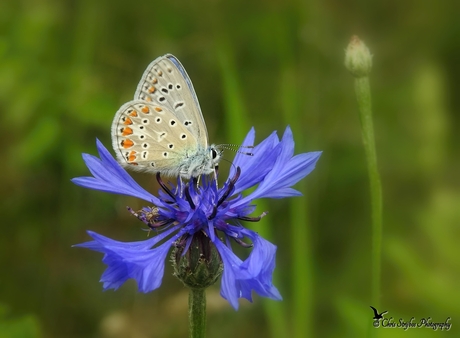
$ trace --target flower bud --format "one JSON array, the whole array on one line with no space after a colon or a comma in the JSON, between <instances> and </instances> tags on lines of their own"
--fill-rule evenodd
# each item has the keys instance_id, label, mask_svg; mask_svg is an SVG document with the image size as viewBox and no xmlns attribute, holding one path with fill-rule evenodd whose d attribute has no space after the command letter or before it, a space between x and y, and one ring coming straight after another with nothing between
<instances>
[{"instance_id":1,"label":"flower bud","mask_svg":"<svg viewBox=\"0 0 460 338\"><path fill-rule=\"evenodd\" d=\"M174 249L171 256L174 269L174 275L184 283L188 287L198 289L206 288L214 284L223 272L223 266L221 258L215 246L205 234L201 231L194 234L187 252L183 254L185 247L185 237L183 237L177 242L179 243Z\"/></svg>"},{"instance_id":2,"label":"flower bud","mask_svg":"<svg viewBox=\"0 0 460 338\"><path fill-rule=\"evenodd\" d=\"M353 76L359 78L368 76L371 70L372 64L372 56L369 50L365 44L355 35L353 35L350 42L345 52L345 65L347 69L351 72Z\"/></svg>"}]
</instances>

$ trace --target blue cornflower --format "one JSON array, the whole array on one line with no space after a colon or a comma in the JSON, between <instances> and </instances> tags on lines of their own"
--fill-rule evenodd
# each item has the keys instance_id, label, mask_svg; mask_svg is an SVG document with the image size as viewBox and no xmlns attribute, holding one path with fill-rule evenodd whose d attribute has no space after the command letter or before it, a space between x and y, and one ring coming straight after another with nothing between
<instances>
[{"instance_id":1,"label":"blue cornflower","mask_svg":"<svg viewBox=\"0 0 460 338\"><path fill-rule=\"evenodd\" d=\"M159 287L163 278L166 257L171 247L182 246L182 254L186 253L194 236L204 234L217 249L223 264L221 294L237 310L239 298L245 298L252 302L252 290L262 296L281 301L281 295L272 283L272 277L275 266L276 246L252 231L242 226L240 221L258 221L264 214L259 217L249 217L255 208L253 201L257 198L281 198L302 195L291 187L313 170L322 152L311 152L293 156L294 144L292 133L288 126L280 142L275 132L252 149L253 156L237 153L228 180L219 188L215 179L210 177L203 177L200 185L193 179L187 185L178 180L177 186L166 186L157 173L157 178L162 188L159 192L159 198L151 194L138 185L110 154L100 141L96 141L100 158L83 153L83 158L93 177L81 177L71 180L76 184L84 187L107 192L138 197L153 205L134 214L151 228L157 230L157 235L146 240L134 242L119 242L90 231L87 232L94 240L76 245L104 253L103 262L108 266L101 278L104 289L117 289L127 280L131 278L135 279L141 292L149 292ZM242 260L232 252L231 240L246 247L252 246L252 251L246 259ZM243 146L253 146L255 133L253 128L247 135ZM242 191L257 186L250 194L243 196ZM245 244L244 239L249 239L253 245Z\"/></svg>"}]
</instances>

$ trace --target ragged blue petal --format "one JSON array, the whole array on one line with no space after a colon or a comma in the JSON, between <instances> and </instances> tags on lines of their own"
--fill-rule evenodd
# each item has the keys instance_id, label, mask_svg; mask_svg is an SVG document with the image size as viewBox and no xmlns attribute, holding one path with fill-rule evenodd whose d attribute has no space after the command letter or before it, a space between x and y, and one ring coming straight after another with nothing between
<instances>
[{"instance_id":1,"label":"ragged blue petal","mask_svg":"<svg viewBox=\"0 0 460 338\"><path fill-rule=\"evenodd\" d=\"M254 247L248 258L244 261L238 258L228 247L218 240L214 242L221 256L224 266L221 285L221 295L230 302L235 309L238 309L238 298L244 298L252 302L252 290L262 296L277 300L282 300L281 296L276 288L272 283L273 273L275 266L275 262L276 246L265 240L253 232L250 231L245 234L253 240Z\"/></svg>"},{"instance_id":2,"label":"ragged blue petal","mask_svg":"<svg viewBox=\"0 0 460 338\"><path fill-rule=\"evenodd\" d=\"M247 229L241 231L244 235L252 240L253 244L253 249L250 255L242 264L242 268L246 269L253 278L246 280L242 280L241 283L247 283L247 287L249 287L261 296L270 298L276 300L281 300L282 298L277 288L273 286L272 282L274 269L275 269L276 251L277 247L257 234L257 233Z\"/></svg>"},{"instance_id":3,"label":"ragged blue petal","mask_svg":"<svg viewBox=\"0 0 460 338\"><path fill-rule=\"evenodd\" d=\"M244 154L238 153L235 158L229 177L233 177L236 167L240 167L241 171L241 176L236 183L234 194L237 194L261 182L272 169L279 154L279 149L276 147L279 142L278 137L274 131L272 134L251 150L252 156ZM246 138L253 138L253 128ZM242 144L246 145L246 141Z\"/></svg>"},{"instance_id":4,"label":"ragged blue petal","mask_svg":"<svg viewBox=\"0 0 460 338\"><path fill-rule=\"evenodd\" d=\"M106 192L131 196L139 198L154 204L158 204L159 200L136 183L132 177L118 164L99 140L97 140L97 147L100 157L100 158L87 154L83 154L83 158L88 168L94 177L81 177L72 179L72 182L77 185L92 189Z\"/></svg>"},{"instance_id":5,"label":"ragged blue petal","mask_svg":"<svg viewBox=\"0 0 460 338\"><path fill-rule=\"evenodd\" d=\"M177 235L158 246L153 248L152 247L175 231L177 227L168 230L154 237L144 241L132 242L119 242L90 231L87 233L95 240L74 246L81 247L104 253L103 262L108 266L100 280L103 284L104 290L111 289L117 289L127 280L131 278L136 280L140 292L149 292L159 287L163 278L165 259L168 252Z\"/></svg>"},{"instance_id":6,"label":"ragged blue petal","mask_svg":"<svg viewBox=\"0 0 460 338\"><path fill-rule=\"evenodd\" d=\"M254 192L245 198L242 202L249 200L260 198L281 198L296 195L292 190L286 190L310 173L313 169L322 152L312 152L299 155L293 157L294 143L291 129L287 127L281 141L277 146L279 148L279 152L275 162L270 171L264 178L264 179L257 187Z\"/></svg>"}]
</instances>

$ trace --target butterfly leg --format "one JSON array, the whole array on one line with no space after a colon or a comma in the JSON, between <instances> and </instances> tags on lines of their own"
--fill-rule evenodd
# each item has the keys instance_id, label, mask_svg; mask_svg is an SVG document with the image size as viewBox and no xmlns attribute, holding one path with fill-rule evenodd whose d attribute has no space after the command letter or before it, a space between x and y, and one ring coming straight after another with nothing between
<instances>
[{"instance_id":1,"label":"butterfly leg","mask_svg":"<svg viewBox=\"0 0 460 338\"><path fill-rule=\"evenodd\" d=\"M216 189L218 189L218 175L219 167L217 164L214 168L214 170L213 174L215 179L216 185Z\"/></svg>"},{"instance_id":2,"label":"butterfly leg","mask_svg":"<svg viewBox=\"0 0 460 338\"><path fill-rule=\"evenodd\" d=\"M182 179L182 176L179 176L178 181L177 189L176 194L178 194L180 189L181 194L179 195L182 196L183 189L184 185L184 183Z\"/></svg>"}]
</instances>

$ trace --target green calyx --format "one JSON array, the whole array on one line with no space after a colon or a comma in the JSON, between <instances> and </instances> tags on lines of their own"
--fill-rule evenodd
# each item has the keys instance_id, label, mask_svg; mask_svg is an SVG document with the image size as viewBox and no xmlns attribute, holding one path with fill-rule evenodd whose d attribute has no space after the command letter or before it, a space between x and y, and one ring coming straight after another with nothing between
<instances>
[{"instance_id":1,"label":"green calyx","mask_svg":"<svg viewBox=\"0 0 460 338\"><path fill-rule=\"evenodd\" d=\"M173 249L171 257L174 269L174 275L188 287L195 289L204 289L214 284L221 275L223 270L223 266L221 258L215 246L203 232L199 232L193 235L192 241L187 251L184 255L184 246L181 244ZM184 237L179 240L179 243L185 243Z\"/></svg>"}]
</instances>

